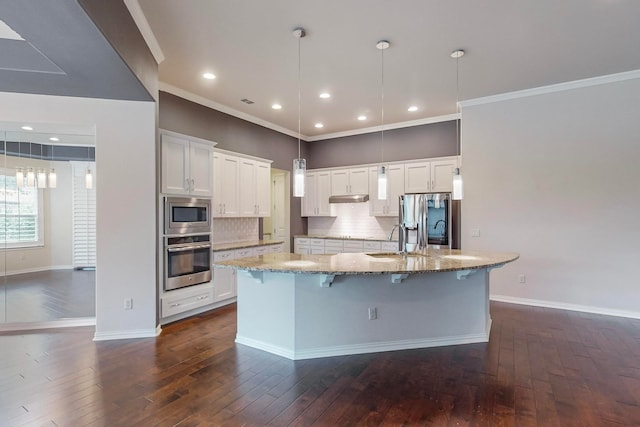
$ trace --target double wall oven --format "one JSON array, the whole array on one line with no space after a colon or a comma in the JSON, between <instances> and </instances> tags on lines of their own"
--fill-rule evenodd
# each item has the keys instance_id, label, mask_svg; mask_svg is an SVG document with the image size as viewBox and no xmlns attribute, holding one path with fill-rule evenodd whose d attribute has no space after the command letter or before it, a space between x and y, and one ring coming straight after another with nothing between
<instances>
[{"instance_id":1,"label":"double wall oven","mask_svg":"<svg viewBox=\"0 0 640 427\"><path fill-rule=\"evenodd\" d=\"M164 197L164 290L168 291L184 287L208 282L212 279L211 260L211 201L207 199L186 198L178 197Z\"/></svg>"}]
</instances>

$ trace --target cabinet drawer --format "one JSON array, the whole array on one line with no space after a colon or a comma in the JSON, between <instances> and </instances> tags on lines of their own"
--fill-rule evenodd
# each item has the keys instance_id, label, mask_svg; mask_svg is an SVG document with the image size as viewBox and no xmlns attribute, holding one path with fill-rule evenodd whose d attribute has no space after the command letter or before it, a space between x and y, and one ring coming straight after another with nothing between
<instances>
[{"instance_id":1,"label":"cabinet drawer","mask_svg":"<svg viewBox=\"0 0 640 427\"><path fill-rule=\"evenodd\" d=\"M284 244L276 244L278 245L274 245L268 246L270 254L271 253L279 253L283 252L284 246Z\"/></svg>"},{"instance_id":2,"label":"cabinet drawer","mask_svg":"<svg viewBox=\"0 0 640 427\"><path fill-rule=\"evenodd\" d=\"M246 248L242 249L238 249L234 251L234 255L236 259L254 256L254 249L252 248Z\"/></svg>"},{"instance_id":3,"label":"cabinet drawer","mask_svg":"<svg viewBox=\"0 0 640 427\"><path fill-rule=\"evenodd\" d=\"M213 258L214 262L221 261L231 260L234 259L234 252L233 250L230 250L226 251L218 251L213 253Z\"/></svg>"},{"instance_id":4,"label":"cabinet drawer","mask_svg":"<svg viewBox=\"0 0 640 427\"><path fill-rule=\"evenodd\" d=\"M185 312L189 310L205 306L213 303L213 287L210 287L203 289L171 291L180 293L176 295L166 295L162 297L161 314L162 317L166 317Z\"/></svg>"},{"instance_id":5,"label":"cabinet drawer","mask_svg":"<svg viewBox=\"0 0 640 427\"><path fill-rule=\"evenodd\" d=\"M345 241L344 242L344 252L347 253L354 253L363 252L364 248L364 242L362 241L347 240Z\"/></svg>"},{"instance_id":6,"label":"cabinet drawer","mask_svg":"<svg viewBox=\"0 0 640 427\"><path fill-rule=\"evenodd\" d=\"M368 252L380 251L381 249L381 243L383 242L375 241L364 241L363 246L364 250Z\"/></svg>"},{"instance_id":7,"label":"cabinet drawer","mask_svg":"<svg viewBox=\"0 0 640 427\"><path fill-rule=\"evenodd\" d=\"M309 245L310 243L310 239L306 238L295 238L295 242L296 244L305 245Z\"/></svg>"},{"instance_id":8,"label":"cabinet drawer","mask_svg":"<svg viewBox=\"0 0 640 427\"><path fill-rule=\"evenodd\" d=\"M310 246L319 247L324 247L325 245L325 239L309 239L309 244Z\"/></svg>"},{"instance_id":9,"label":"cabinet drawer","mask_svg":"<svg viewBox=\"0 0 640 427\"><path fill-rule=\"evenodd\" d=\"M394 252L399 250L399 245L397 241L393 241L391 242L382 242L381 245L381 250L384 252Z\"/></svg>"},{"instance_id":10,"label":"cabinet drawer","mask_svg":"<svg viewBox=\"0 0 640 427\"><path fill-rule=\"evenodd\" d=\"M256 256L263 255L270 252L269 246L261 246L253 248L254 254Z\"/></svg>"},{"instance_id":11,"label":"cabinet drawer","mask_svg":"<svg viewBox=\"0 0 640 427\"><path fill-rule=\"evenodd\" d=\"M330 254L341 253L344 251L344 244L343 240L330 239L326 239L324 247L325 249L324 253L326 254Z\"/></svg>"}]
</instances>

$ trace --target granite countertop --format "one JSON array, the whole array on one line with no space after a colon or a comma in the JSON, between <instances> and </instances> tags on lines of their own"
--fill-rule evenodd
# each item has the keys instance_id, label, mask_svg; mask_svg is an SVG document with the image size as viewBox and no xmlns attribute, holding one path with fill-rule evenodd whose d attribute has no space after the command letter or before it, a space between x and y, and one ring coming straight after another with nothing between
<instances>
[{"instance_id":1,"label":"granite countertop","mask_svg":"<svg viewBox=\"0 0 640 427\"><path fill-rule=\"evenodd\" d=\"M262 246L275 245L284 243L284 241L278 240L250 240L248 241L233 242L227 243L222 243L212 244L212 251L215 252L219 251L240 249L247 248Z\"/></svg>"},{"instance_id":2,"label":"granite countertop","mask_svg":"<svg viewBox=\"0 0 640 427\"><path fill-rule=\"evenodd\" d=\"M214 263L216 266L227 267L250 271L344 275L385 274L408 274L457 271L479 269L500 265L517 260L520 254L515 253L501 253L429 248L424 250L403 255L394 253L367 254L363 253L346 253L331 255L306 255L287 253L278 253Z\"/></svg>"},{"instance_id":3,"label":"granite countertop","mask_svg":"<svg viewBox=\"0 0 640 427\"><path fill-rule=\"evenodd\" d=\"M294 235L294 238L299 238L322 239L326 239L349 240L356 240L369 241L392 242L397 243L397 240L391 240L391 241L386 238L367 237L363 237L345 236L347 235L340 236L318 235Z\"/></svg>"}]
</instances>

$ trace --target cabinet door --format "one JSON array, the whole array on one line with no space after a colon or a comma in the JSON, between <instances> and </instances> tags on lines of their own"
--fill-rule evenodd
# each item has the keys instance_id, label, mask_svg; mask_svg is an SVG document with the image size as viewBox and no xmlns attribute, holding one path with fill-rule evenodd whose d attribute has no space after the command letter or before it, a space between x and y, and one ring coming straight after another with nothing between
<instances>
[{"instance_id":1,"label":"cabinet door","mask_svg":"<svg viewBox=\"0 0 640 427\"><path fill-rule=\"evenodd\" d=\"M330 171L330 183L331 187L330 194L332 196L345 195L349 194L349 169L341 169L339 170L334 170Z\"/></svg>"},{"instance_id":2,"label":"cabinet door","mask_svg":"<svg viewBox=\"0 0 640 427\"><path fill-rule=\"evenodd\" d=\"M239 159L233 156L221 155L220 160L220 175L216 174L217 181L220 185L220 201L222 204L222 211L221 216L239 216L238 199L238 185L239 163Z\"/></svg>"},{"instance_id":3,"label":"cabinet door","mask_svg":"<svg viewBox=\"0 0 640 427\"><path fill-rule=\"evenodd\" d=\"M239 197L240 215L249 217L253 216L257 216L256 209L256 164L254 160L240 158L239 181Z\"/></svg>"},{"instance_id":4,"label":"cabinet door","mask_svg":"<svg viewBox=\"0 0 640 427\"><path fill-rule=\"evenodd\" d=\"M329 198L331 194L332 174L328 171L317 172L316 183L316 199L318 216L331 216L331 206L329 203Z\"/></svg>"},{"instance_id":5,"label":"cabinet door","mask_svg":"<svg viewBox=\"0 0 640 427\"><path fill-rule=\"evenodd\" d=\"M355 168L353 169L349 169L349 194L369 194L369 172L368 168Z\"/></svg>"},{"instance_id":6,"label":"cabinet door","mask_svg":"<svg viewBox=\"0 0 640 427\"><path fill-rule=\"evenodd\" d=\"M405 193L422 193L430 191L430 183L431 175L429 162L421 162L419 163L410 163L405 165Z\"/></svg>"},{"instance_id":7,"label":"cabinet door","mask_svg":"<svg viewBox=\"0 0 640 427\"><path fill-rule=\"evenodd\" d=\"M431 184L432 192L451 192L453 189L453 171L456 166L456 160L444 160L440 161L431 161Z\"/></svg>"},{"instance_id":8,"label":"cabinet door","mask_svg":"<svg viewBox=\"0 0 640 427\"><path fill-rule=\"evenodd\" d=\"M317 177L316 173L312 172L307 172L305 175L305 192L304 196L301 201L301 216L304 217L315 216L317 209L317 183L316 179Z\"/></svg>"},{"instance_id":9,"label":"cabinet door","mask_svg":"<svg viewBox=\"0 0 640 427\"><path fill-rule=\"evenodd\" d=\"M189 194L188 177L189 145L189 141L166 135L162 135L162 150L161 155L162 161L161 176L162 186L162 193L169 194L176 194L185 195Z\"/></svg>"},{"instance_id":10,"label":"cabinet door","mask_svg":"<svg viewBox=\"0 0 640 427\"><path fill-rule=\"evenodd\" d=\"M386 212L387 200L378 200L378 167L370 167L369 170L369 210L370 216L385 216ZM389 188L389 182L388 185Z\"/></svg>"},{"instance_id":11,"label":"cabinet door","mask_svg":"<svg viewBox=\"0 0 640 427\"><path fill-rule=\"evenodd\" d=\"M392 216L397 217L399 214L399 196L405 194L405 170L404 165L391 165L387 167L387 191L386 212L386 216Z\"/></svg>"},{"instance_id":12,"label":"cabinet door","mask_svg":"<svg viewBox=\"0 0 640 427\"><path fill-rule=\"evenodd\" d=\"M213 178L212 173L212 148L207 145L191 142L189 148L189 172L191 183L191 195L202 197L210 197L212 193Z\"/></svg>"},{"instance_id":13,"label":"cabinet door","mask_svg":"<svg viewBox=\"0 0 640 427\"><path fill-rule=\"evenodd\" d=\"M263 217L271 217L271 167L270 163L256 162L256 201L257 209L256 216Z\"/></svg>"},{"instance_id":14,"label":"cabinet door","mask_svg":"<svg viewBox=\"0 0 640 427\"><path fill-rule=\"evenodd\" d=\"M214 285L214 302L222 301L236 296L236 270L232 269L218 267L214 267L213 275L214 279L213 281Z\"/></svg>"}]
</instances>

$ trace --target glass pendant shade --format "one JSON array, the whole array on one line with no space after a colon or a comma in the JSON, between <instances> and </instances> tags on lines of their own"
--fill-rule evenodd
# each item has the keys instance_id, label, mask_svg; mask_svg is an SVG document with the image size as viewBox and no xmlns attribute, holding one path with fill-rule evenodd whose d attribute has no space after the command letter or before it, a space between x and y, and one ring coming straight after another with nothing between
<instances>
[{"instance_id":1,"label":"glass pendant shade","mask_svg":"<svg viewBox=\"0 0 640 427\"><path fill-rule=\"evenodd\" d=\"M29 169L26 176L27 186L30 187L34 187L35 185L35 174L32 168L29 168Z\"/></svg>"},{"instance_id":2,"label":"glass pendant shade","mask_svg":"<svg viewBox=\"0 0 640 427\"><path fill-rule=\"evenodd\" d=\"M46 188L47 186L47 177L45 172L43 169L39 169L37 175L37 184L38 188Z\"/></svg>"},{"instance_id":3,"label":"glass pendant shade","mask_svg":"<svg viewBox=\"0 0 640 427\"><path fill-rule=\"evenodd\" d=\"M88 168L87 167L85 178L85 185L86 189L92 189L93 187L93 176L91 170Z\"/></svg>"},{"instance_id":4,"label":"glass pendant shade","mask_svg":"<svg viewBox=\"0 0 640 427\"><path fill-rule=\"evenodd\" d=\"M306 159L297 158L293 160L294 186L293 193L294 197L304 197L305 187Z\"/></svg>"},{"instance_id":5,"label":"glass pendant shade","mask_svg":"<svg viewBox=\"0 0 640 427\"><path fill-rule=\"evenodd\" d=\"M461 176L459 168L456 168L454 172L453 179L453 186L452 199L455 200L462 200L463 198L463 183L462 176Z\"/></svg>"},{"instance_id":6,"label":"glass pendant shade","mask_svg":"<svg viewBox=\"0 0 640 427\"><path fill-rule=\"evenodd\" d=\"M48 177L49 185L50 188L56 188L57 184L57 176L55 171L56 170L52 168L49 173Z\"/></svg>"},{"instance_id":7,"label":"glass pendant shade","mask_svg":"<svg viewBox=\"0 0 640 427\"><path fill-rule=\"evenodd\" d=\"M22 169L23 168L17 168L16 171L16 178L17 188L23 188L24 184L24 173Z\"/></svg>"},{"instance_id":8,"label":"glass pendant shade","mask_svg":"<svg viewBox=\"0 0 640 427\"><path fill-rule=\"evenodd\" d=\"M378 169L378 200L387 200L387 178L386 167L382 164Z\"/></svg>"}]
</instances>

